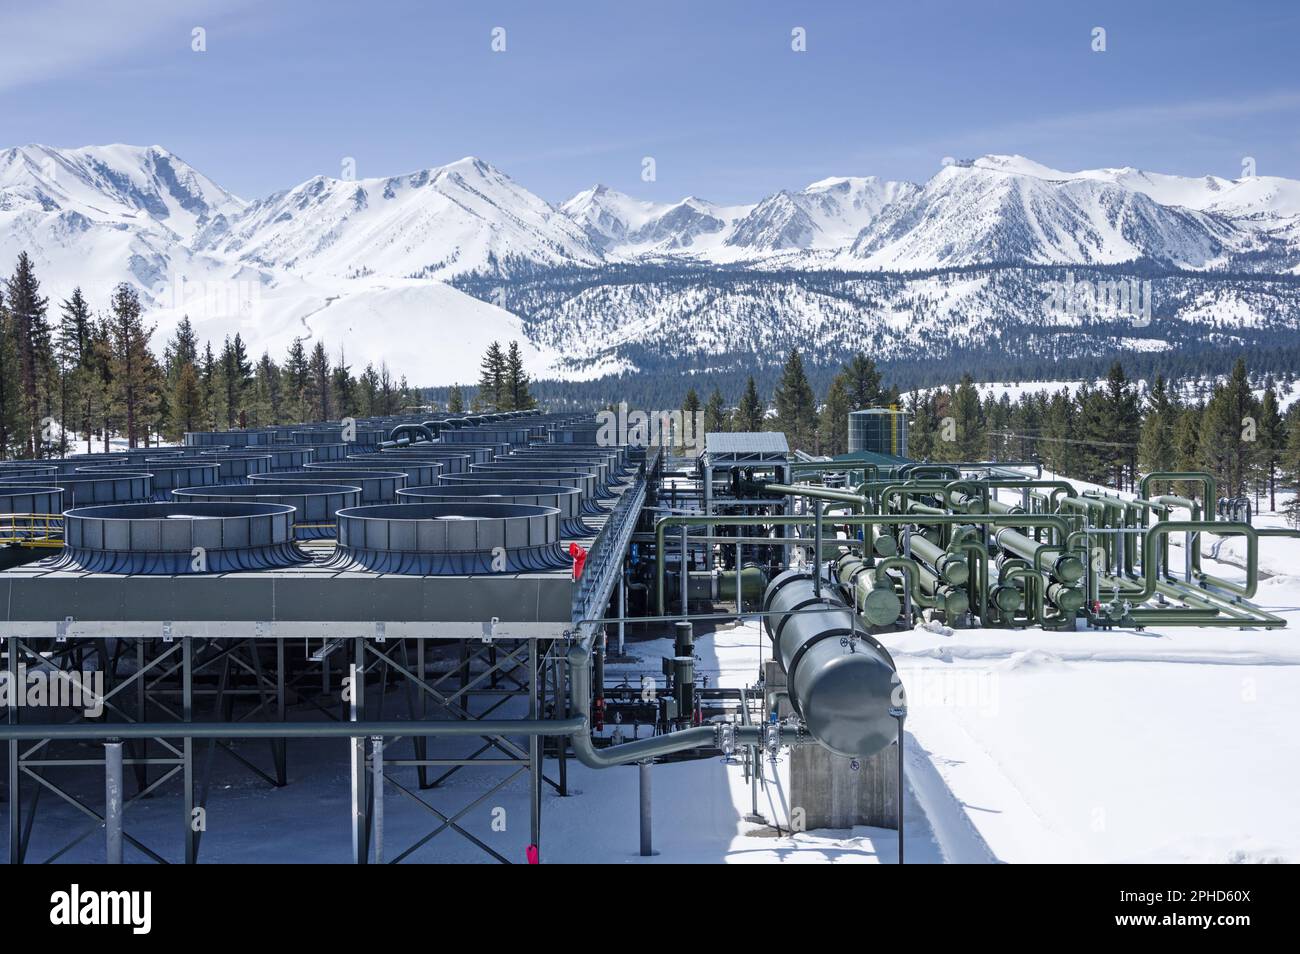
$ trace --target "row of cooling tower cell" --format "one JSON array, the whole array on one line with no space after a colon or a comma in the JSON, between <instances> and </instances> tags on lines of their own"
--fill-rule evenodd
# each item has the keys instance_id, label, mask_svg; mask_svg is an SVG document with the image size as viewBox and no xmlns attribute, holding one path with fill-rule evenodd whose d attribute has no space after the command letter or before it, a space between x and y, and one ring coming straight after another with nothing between
<instances>
[{"instance_id":1,"label":"row of cooling tower cell","mask_svg":"<svg viewBox=\"0 0 1300 954\"><path fill-rule=\"evenodd\" d=\"M290 566L308 559L296 543L312 538L338 538L330 566L425 575L510 572L568 567L570 560L560 541L595 533L584 518L609 512L604 504L628 467L625 449L577 445L509 449L508 445L459 442L455 447L427 443L318 462L302 456L299 470L270 471L272 452L205 450L199 454L147 457L138 471L130 460L75 468L64 474L12 474L13 470L55 470L49 465L2 468L11 472L0 480L0 513L64 513L64 546L54 566L117 573L197 573Z\"/></svg>"}]
</instances>

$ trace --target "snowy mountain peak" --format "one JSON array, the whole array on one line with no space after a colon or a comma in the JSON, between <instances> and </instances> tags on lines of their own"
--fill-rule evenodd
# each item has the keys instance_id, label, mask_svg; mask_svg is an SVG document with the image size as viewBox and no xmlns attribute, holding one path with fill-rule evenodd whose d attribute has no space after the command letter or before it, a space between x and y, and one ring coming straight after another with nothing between
<instances>
[{"instance_id":1,"label":"snowy mountain peak","mask_svg":"<svg viewBox=\"0 0 1300 954\"><path fill-rule=\"evenodd\" d=\"M508 273L533 267L600 263L601 255L575 223L485 161L471 156L443 166L385 178L350 180L316 176L294 188L252 204L244 212L200 236L195 248L257 266L285 266L311 274L439 278L470 272Z\"/></svg>"},{"instance_id":2,"label":"snowy mountain peak","mask_svg":"<svg viewBox=\"0 0 1300 954\"><path fill-rule=\"evenodd\" d=\"M33 144L0 151L0 196L8 209L23 204L40 211L77 213L94 222L160 226L186 241L217 216L238 212L247 204L159 145L144 147L120 144L65 149Z\"/></svg>"}]
</instances>

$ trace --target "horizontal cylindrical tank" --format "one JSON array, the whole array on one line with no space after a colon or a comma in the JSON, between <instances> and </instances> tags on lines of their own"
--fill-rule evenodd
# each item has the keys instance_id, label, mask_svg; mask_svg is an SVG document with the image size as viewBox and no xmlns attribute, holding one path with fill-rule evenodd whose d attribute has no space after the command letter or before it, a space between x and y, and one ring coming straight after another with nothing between
<instances>
[{"instance_id":1,"label":"horizontal cylindrical tank","mask_svg":"<svg viewBox=\"0 0 1300 954\"><path fill-rule=\"evenodd\" d=\"M969 576L969 569L964 553L947 551L919 535L913 535L910 541L912 554L931 566L943 582L956 586L965 585Z\"/></svg>"},{"instance_id":2,"label":"horizontal cylindrical tank","mask_svg":"<svg viewBox=\"0 0 1300 954\"><path fill-rule=\"evenodd\" d=\"M836 560L834 570L836 578L851 598L852 604L867 623L873 626L885 626L896 622L902 611L902 604L889 579L882 580L877 577L874 569L869 567L856 555L847 552Z\"/></svg>"},{"instance_id":3,"label":"horizontal cylindrical tank","mask_svg":"<svg viewBox=\"0 0 1300 954\"><path fill-rule=\"evenodd\" d=\"M788 570L771 581L763 598L764 624L773 645L774 656L786 675L790 702L814 739L837 755L864 758L879 752L897 738L898 725L891 710L905 706L904 692L893 661L886 649L863 629L850 608L840 601L830 586L823 587L821 597L816 596L812 575Z\"/></svg>"},{"instance_id":4,"label":"horizontal cylindrical tank","mask_svg":"<svg viewBox=\"0 0 1300 954\"><path fill-rule=\"evenodd\" d=\"M995 539L998 545L1033 564L1037 552L1041 549L1046 549L1041 566L1050 572L1055 579L1066 584L1073 584L1083 577L1085 570L1083 562L1076 554L1063 552L1060 548L1041 544L1011 528L1003 528L996 531Z\"/></svg>"}]
</instances>

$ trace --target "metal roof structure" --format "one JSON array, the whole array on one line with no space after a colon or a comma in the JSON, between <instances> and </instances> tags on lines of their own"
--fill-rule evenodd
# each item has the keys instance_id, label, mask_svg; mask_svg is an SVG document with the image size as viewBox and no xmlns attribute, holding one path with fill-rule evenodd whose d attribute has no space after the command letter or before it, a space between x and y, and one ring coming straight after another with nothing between
<instances>
[{"instance_id":1,"label":"metal roof structure","mask_svg":"<svg viewBox=\"0 0 1300 954\"><path fill-rule=\"evenodd\" d=\"M778 432L710 432L706 434L704 456L708 465L718 467L760 464L784 464L788 461L790 452L785 435Z\"/></svg>"}]
</instances>

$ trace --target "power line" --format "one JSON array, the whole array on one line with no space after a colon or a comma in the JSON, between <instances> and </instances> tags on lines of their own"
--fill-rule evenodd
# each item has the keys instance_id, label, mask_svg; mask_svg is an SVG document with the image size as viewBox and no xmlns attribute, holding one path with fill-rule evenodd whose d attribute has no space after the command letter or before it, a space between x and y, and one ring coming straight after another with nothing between
<instances>
[{"instance_id":1,"label":"power line","mask_svg":"<svg viewBox=\"0 0 1300 954\"><path fill-rule=\"evenodd\" d=\"M988 431L988 435L1005 437L1022 440L1094 446L1100 446L1122 448L1137 448L1140 444L1134 443L1111 442L1096 440L1080 440L1019 434L1012 432L998 432Z\"/></svg>"}]
</instances>

